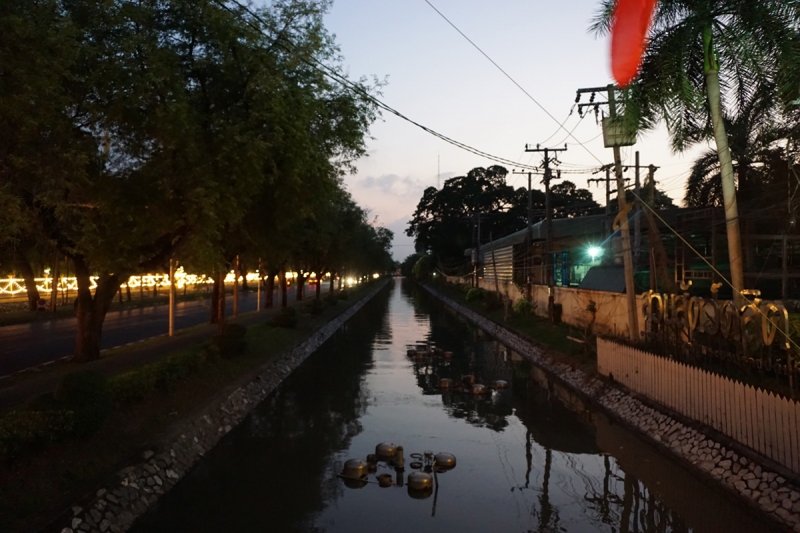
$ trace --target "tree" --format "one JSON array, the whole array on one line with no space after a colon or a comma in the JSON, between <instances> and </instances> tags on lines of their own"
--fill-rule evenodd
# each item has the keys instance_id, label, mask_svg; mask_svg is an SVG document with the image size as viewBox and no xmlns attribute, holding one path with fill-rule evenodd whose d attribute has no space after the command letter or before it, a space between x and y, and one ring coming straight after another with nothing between
<instances>
[{"instance_id":1,"label":"tree","mask_svg":"<svg viewBox=\"0 0 800 533\"><path fill-rule=\"evenodd\" d=\"M486 239L488 235L501 236L518 229L524 222L526 215L521 209L511 209L520 203L521 195L506 183L507 170L499 165L487 168L477 167L465 175L446 180L441 190L430 187L425 190L406 231L407 235L415 237L416 251L422 253L430 250L436 261L449 270L464 272L469 269L469 259L464 257L464 250L473 246L476 239ZM481 230L478 234L477 216L481 216Z\"/></svg>"},{"instance_id":2,"label":"tree","mask_svg":"<svg viewBox=\"0 0 800 533\"><path fill-rule=\"evenodd\" d=\"M642 64L626 101L629 118L647 127L659 118L664 118L671 135L674 150L682 150L697 140L691 132L702 131L715 140L721 175L721 188L725 204L732 283L736 295L744 286L734 173L724 119L726 100L739 104L764 82L772 84L774 103L787 102L795 98L800 87L800 52L797 23L800 18L800 4L781 0L661 0L654 16L649 40ZM600 35L609 32L614 0L603 0L592 29Z\"/></svg>"},{"instance_id":3,"label":"tree","mask_svg":"<svg viewBox=\"0 0 800 533\"><path fill-rule=\"evenodd\" d=\"M462 274L468 272L471 266L468 258L464 256L464 251L474 246L476 241L488 242L490 234L495 240L526 227L528 212L528 191L524 188L514 189L506 183L507 170L503 167L494 166L487 169L479 167L470 171L467 175L447 180L441 190L431 187L425 190L406 231L407 235L415 237L415 246L418 253L430 252L437 266L449 273ZM587 189L578 189L573 182L565 181L554 186L551 192L554 218L572 217L595 213L600 209ZM545 192L532 189L533 224L545 218ZM478 218L480 214L480 231L478 231Z\"/></svg>"},{"instance_id":4,"label":"tree","mask_svg":"<svg viewBox=\"0 0 800 533\"><path fill-rule=\"evenodd\" d=\"M131 273L164 267L171 256L221 275L232 258L254 240L242 227L254 201L274 187L289 212L305 214L308 207L297 199L306 184L325 194L317 185L332 182L364 152L363 139L376 111L372 103L332 84L304 59L309 55L337 63L336 47L322 25L322 14L328 3L298 0L277 3L254 14L237 3L212 0L78 2L13 0L0 6L0 205L10 204L31 219L19 225L26 239L51 246L72 260L78 281L76 361L98 358L104 317L119 286ZM90 293L90 276L97 275L97 290Z\"/></svg>"},{"instance_id":5,"label":"tree","mask_svg":"<svg viewBox=\"0 0 800 533\"><path fill-rule=\"evenodd\" d=\"M554 185L551 189L551 203L553 210L553 218L571 218L579 216L584 216L601 213L601 209L599 205L593 198L589 190L577 188L575 184L569 181L563 181Z\"/></svg>"},{"instance_id":6,"label":"tree","mask_svg":"<svg viewBox=\"0 0 800 533\"><path fill-rule=\"evenodd\" d=\"M400 271L402 276L406 277L410 277L415 264L417 263L422 256L418 253L414 253L409 255L401 262L400 267Z\"/></svg>"},{"instance_id":7,"label":"tree","mask_svg":"<svg viewBox=\"0 0 800 533\"><path fill-rule=\"evenodd\" d=\"M743 204L751 206L766 201L775 203L781 195L786 194L787 164L784 147L778 146L778 141L787 137L789 133L786 128L777 125L780 119L775 113L771 90L759 90L746 101L740 109L725 114L723 118L729 136L732 161L738 192ZM700 155L693 165L686 186L685 204L690 207L711 206L724 207L719 159L715 150L709 150ZM782 182L778 190L766 191L777 182ZM697 132L697 137L702 139L702 132ZM766 192L770 197L764 198Z\"/></svg>"}]
</instances>

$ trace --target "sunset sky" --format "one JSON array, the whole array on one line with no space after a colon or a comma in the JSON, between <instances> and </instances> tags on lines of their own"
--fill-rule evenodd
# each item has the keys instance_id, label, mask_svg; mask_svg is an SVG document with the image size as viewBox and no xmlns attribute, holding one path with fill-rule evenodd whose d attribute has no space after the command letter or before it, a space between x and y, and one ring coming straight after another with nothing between
<instances>
[{"instance_id":1,"label":"sunset sky","mask_svg":"<svg viewBox=\"0 0 800 533\"><path fill-rule=\"evenodd\" d=\"M569 151L560 155L564 172L590 169L612 161L612 151L603 147L601 131L592 112L581 121L576 109L569 117L577 88L602 86L611 82L607 38L597 39L587 31L598 0L568 0L564 2L526 1L430 0L434 5L556 119L552 118L454 29L424 0L389 1L385 0L335 0L325 25L335 34L351 78L374 75L388 80L381 99L408 117L454 139L500 157L525 164L538 164L542 155L523 152L525 144L555 147L569 144ZM425 187L437 185L437 163L439 159L441 181L494 163L461 150L392 115L384 114L383 120L372 125L368 157L358 162L358 172L344 180L357 202L378 217L378 223L395 231L394 258L400 260L414 251L411 239L402 234ZM676 157L670 150L664 128L641 136L636 146L622 151L626 162L633 163L633 151L640 150L642 163L661 166L656 175L659 185L677 202L681 201L688 169L694 157L704 146ZM585 188L591 171L584 173L564 177ZM595 185L590 189L601 205L606 193ZM514 174L508 181L516 187L523 186L526 178ZM558 127L566 118L565 130Z\"/></svg>"}]
</instances>

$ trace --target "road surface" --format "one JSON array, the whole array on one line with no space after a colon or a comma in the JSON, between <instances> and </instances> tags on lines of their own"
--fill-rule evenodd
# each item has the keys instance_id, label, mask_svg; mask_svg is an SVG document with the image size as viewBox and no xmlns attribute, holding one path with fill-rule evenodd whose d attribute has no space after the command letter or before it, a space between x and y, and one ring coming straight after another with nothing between
<instances>
[{"instance_id":1,"label":"road surface","mask_svg":"<svg viewBox=\"0 0 800 533\"><path fill-rule=\"evenodd\" d=\"M0 327L0 377L28 368L73 355L76 336L76 319L72 317L47 321L37 321L25 324ZM168 304L150 306L109 312L104 322L101 349L112 348L168 333ZM208 323L210 318L210 298L199 301L185 301L176 304L175 329L179 330ZM240 292L239 314L256 310L257 302L256 291ZM226 298L226 316L232 316L233 298L230 294ZM306 287L306 300L314 297L314 285ZM295 300L296 292L292 286L288 292L289 301ZM280 305L280 295L276 290L274 303ZM327 283L322 286L323 294L330 287Z\"/></svg>"}]
</instances>

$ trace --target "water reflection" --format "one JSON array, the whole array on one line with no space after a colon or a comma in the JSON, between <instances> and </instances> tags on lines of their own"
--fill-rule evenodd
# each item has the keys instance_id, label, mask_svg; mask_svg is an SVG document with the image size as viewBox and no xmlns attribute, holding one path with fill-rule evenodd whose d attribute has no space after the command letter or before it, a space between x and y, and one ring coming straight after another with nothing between
<instances>
[{"instance_id":1,"label":"water reflection","mask_svg":"<svg viewBox=\"0 0 800 533\"><path fill-rule=\"evenodd\" d=\"M404 285L382 294L351 322L346 329L310 359L170 493L155 510L136 523L136 532L185 531L441 532L450 531L590 532L737 532L770 531L767 524L691 476L633 436L583 405L581 400L497 342L481 334L425 296ZM438 477L432 499L410 499L407 483L412 452L452 452L458 459L458 467ZM402 471L386 460L351 490L338 476L349 458L365 459L382 441L404 446L406 462ZM442 378L458 381L468 373L487 385L500 378L509 382L511 387L480 396L439 388ZM408 358L407 347L431 344L454 352L453 357ZM394 482L383 488L376 483L380 474L390 474Z\"/></svg>"}]
</instances>

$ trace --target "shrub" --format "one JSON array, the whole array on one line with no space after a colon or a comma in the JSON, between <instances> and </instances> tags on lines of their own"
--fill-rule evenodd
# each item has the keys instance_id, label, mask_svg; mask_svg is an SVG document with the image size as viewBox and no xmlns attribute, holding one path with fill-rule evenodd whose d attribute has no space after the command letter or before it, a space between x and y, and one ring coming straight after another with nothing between
<instances>
[{"instance_id":1,"label":"shrub","mask_svg":"<svg viewBox=\"0 0 800 533\"><path fill-rule=\"evenodd\" d=\"M287 328L291 329L296 327L298 321L295 310L291 307L281 308L281 311L270 320L270 324L277 327Z\"/></svg>"},{"instance_id":2,"label":"shrub","mask_svg":"<svg viewBox=\"0 0 800 533\"><path fill-rule=\"evenodd\" d=\"M109 389L112 397L116 403L121 404L144 399L150 393L154 390L157 377L156 373L149 365L141 368L116 375L109 380Z\"/></svg>"},{"instance_id":3,"label":"shrub","mask_svg":"<svg viewBox=\"0 0 800 533\"><path fill-rule=\"evenodd\" d=\"M528 299L520 298L514 302L513 306L513 310L515 314L522 315L528 315L532 314L534 307L532 303Z\"/></svg>"},{"instance_id":4,"label":"shrub","mask_svg":"<svg viewBox=\"0 0 800 533\"><path fill-rule=\"evenodd\" d=\"M216 348L216 352L223 358L228 359L240 356L244 353L247 344L246 337L247 327L240 324L226 324L223 334L215 336L210 343Z\"/></svg>"},{"instance_id":5,"label":"shrub","mask_svg":"<svg viewBox=\"0 0 800 533\"><path fill-rule=\"evenodd\" d=\"M333 306L337 305L338 301L338 299L336 295L332 293L327 294L324 299L329 305Z\"/></svg>"},{"instance_id":6,"label":"shrub","mask_svg":"<svg viewBox=\"0 0 800 533\"><path fill-rule=\"evenodd\" d=\"M107 386L107 380L100 372L92 370L75 372L65 375L59 382L53 394L54 399L67 409L74 412L74 432L81 436L86 436L95 432L100 428L113 407L113 401Z\"/></svg>"},{"instance_id":7,"label":"shrub","mask_svg":"<svg viewBox=\"0 0 800 533\"><path fill-rule=\"evenodd\" d=\"M313 315L319 315L323 313L324 309L324 305L322 300L314 298L306 307L309 313Z\"/></svg>"},{"instance_id":8,"label":"shrub","mask_svg":"<svg viewBox=\"0 0 800 533\"><path fill-rule=\"evenodd\" d=\"M247 326L242 324L234 323L227 323L225 326L225 335L230 337L237 338L245 338L247 331Z\"/></svg>"},{"instance_id":9,"label":"shrub","mask_svg":"<svg viewBox=\"0 0 800 533\"><path fill-rule=\"evenodd\" d=\"M337 294L337 298L340 300L348 300L349 298L349 292L345 289L340 291Z\"/></svg>"},{"instance_id":10,"label":"shrub","mask_svg":"<svg viewBox=\"0 0 800 533\"><path fill-rule=\"evenodd\" d=\"M48 392L31 398L26 402L25 407L27 410L36 411L43 411L58 410L62 408L62 406L53 396L53 392Z\"/></svg>"},{"instance_id":11,"label":"shrub","mask_svg":"<svg viewBox=\"0 0 800 533\"><path fill-rule=\"evenodd\" d=\"M195 373L217 353L217 347L209 350L200 350L177 354L160 361L113 376L108 383L110 393L115 402L120 404L144 399L154 390L170 390L176 382Z\"/></svg>"},{"instance_id":12,"label":"shrub","mask_svg":"<svg viewBox=\"0 0 800 533\"><path fill-rule=\"evenodd\" d=\"M485 290L475 287L469 289L466 294L465 298L467 302L475 301L483 299Z\"/></svg>"},{"instance_id":13,"label":"shrub","mask_svg":"<svg viewBox=\"0 0 800 533\"><path fill-rule=\"evenodd\" d=\"M561 303L555 303L553 306L553 323L558 324L562 322L563 307Z\"/></svg>"},{"instance_id":14,"label":"shrub","mask_svg":"<svg viewBox=\"0 0 800 533\"><path fill-rule=\"evenodd\" d=\"M492 311L503 308L504 305L502 296L497 294L493 292L486 292L483 297L483 306L486 311Z\"/></svg>"},{"instance_id":15,"label":"shrub","mask_svg":"<svg viewBox=\"0 0 800 533\"><path fill-rule=\"evenodd\" d=\"M4 414L0 419L0 455L10 460L23 451L30 451L39 449L48 444L57 442L71 433L74 427L74 412L67 410L59 410L37 411L14 410Z\"/></svg>"}]
</instances>

